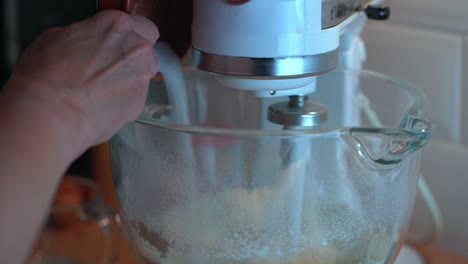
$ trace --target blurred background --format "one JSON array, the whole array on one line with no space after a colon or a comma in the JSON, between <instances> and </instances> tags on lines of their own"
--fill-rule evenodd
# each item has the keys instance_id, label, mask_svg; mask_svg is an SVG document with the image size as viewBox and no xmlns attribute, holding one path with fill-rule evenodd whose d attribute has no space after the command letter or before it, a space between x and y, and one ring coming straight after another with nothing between
<instances>
[{"instance_id":1,"label":"blurred background","mask_svg":"<svg viewBox=\"0 0 468 264\"><path fill-rule=\"evenodd\" d=\"M423 173L441 210L445 229L433 244L437 247L460 255L468 256L468 214L468 162L468 73L468 0L391 0L390 4L392 8L392 14L389 22L381 23L370 21L363 34L367 50L366 68L409 81L425 92L427 99L427 116L437 125L433 140L423 152ZM0 16L3 21L0 28L0 85L5 82L17 56L41 32L49 26L67 25L96 13L96 0L69 1L49 0L36 1L28 0L2 0L0 7ZM111 184L107 145L102 145L87 152L72 165L67 173L97 180L104 188L106 192L110 192ZM430 239L434 225L430 218L428 210L419 196L414 213L412 232L415 239L423 240ZM113 203L112 194L107 194L106 199L109 203Z\"/></svg>"},{"instance_id":2,"label":"blurred background","mask_svg":"<svg viewBox=\"0 0 468 264\"><path fill-rule=\"evenodd\" d=\"M383 23L376 23L369 21L363 34L367 49L367 68L409 81L424 91L427 100L425 109L428 118L435 123L436 129L431 142L423 151L422 172L430 187L441 210L444 227L443 232L434 244L439 247L468 256L468 225L465 221L468 217L468 193L465 186L468 186L468 151L466 147L468 143L468 0L393 0L390 21ZM434 226L426 208L419 196L413 216L412 234L421 238L429 234Z\"/></svg>"}]
</instances>

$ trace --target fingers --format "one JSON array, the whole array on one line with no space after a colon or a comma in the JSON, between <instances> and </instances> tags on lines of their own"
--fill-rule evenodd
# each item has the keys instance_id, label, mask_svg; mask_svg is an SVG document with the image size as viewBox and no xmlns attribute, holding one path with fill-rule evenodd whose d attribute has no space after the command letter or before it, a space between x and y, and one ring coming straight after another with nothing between
<instances>
[{"instance_id":1,"label":"fingers","mask_svg":"<svg viewBox=\"0 0 468 264\"><path fill-rule=\"evenodd\" d=\"M159 33L158 29L154 23L144 17L137 15L130 15L130 25L133 31L150 42L152 45L156 42L159 37Z\"/></svg>"},{"instance_id":2,"label":"fingers","mask_svg":"<svg viewBox=\"0 0 468 264\"><path fill-rule=\"evenodd\" d=\"M103 41L98 42L99 47L98 50L105 51L100 53L99 63L101 68L110 73L115 66L123 67L119 74L122 75L122 72L136 76L143 81L148 81L159 71L159 61L156 53L153 48L154 44L159 36L158 28L149 20L143 17L135 15L130 15L121 11L113 10L108 10L97 13L94 17L82 22L81 30L86 32L81 34L85 36L90 33ZM78 33L77 29L74 34Z\"/></svg>"},{"instance_id":3,"label":"fingers","mask_svg":"<svg viewBox=\"0 0 468 264\"><path fill-rule=\"evenodd\" d=\"M137 33L141 37L148 41L153 45L159 37L159 33L158 29L155 24L146 18L142 16L136 15L132 15L116 10L105 10L95 15L90 21L93 25L95 29L103 31L110 30L118 32L127 32L131 31Z\"/></svg>"},{"instance_id":4,"label":"fingers","mask_svg":"<svg viewBox=\"0 0 468 264\"><path fill-rule=\"evenodd\" d=\"M159 63L159 58L157 53L155 49L153 49L152 52L152 59L150 63L151 74L151 78L153 78L159 71L160 64Z\"/></svg>"},{"instance_id":5,"label":"fingers","mask_svg":"<svg viewBox=\"0 0 468 264\"><path fill-rule=\"evenodd\" d=\"M159 70L159 58L157 53L155 49L151 46L146 46L146 45L141 47L141 53L136 51L137 55L139 53L141 54L135 57L140 57L135 61L140 65L136 67L140 73L141 78L145 83L144 87L147 89L149 80L157 74Z\"/></svg>"},{"instance_id":6,"label":"fingers","mask_svg":"<svg viewBox=\"0 0 468 264\"><path fill-rule=\"evenodd\" d=\"M91 22L98 33L102 34L106 32L111 34L104 34L111 38L118 36L112 45L116 45L117 49L113 48L111 49L117 50L122 49L125 56L128 57L132 57L131 54L137 54L141 53L145 54L144 58L139 58L140 63L146 68L145 72L147 73L151 72L153 74L147 78L153 77L159 71L159 61L155 52L152 47L159 37L159 32L154 23L144 17L136 15L130 15L121 11L111 10L107 10L99 13L94 16ZM115 32L120 33L116 35L111 33L115 33Z\"/></svg>"},{"instance_id":7,"label":"fingers","mask_svg":"<svg viewBox=\"0 0 468 264\"><path fill-rule=\"evenodd\" d=\"M142 16L136 15L129 15L130 21L130 26L134 33L151 43L151 47L149 56L145 56L146 64L146 68L145 72L150 74L149 76L145 76L145 80L150 80L148 79L156 75L159 70L159 59L156 51L152 47L159 37L159 32L157 28L154 23Z\"/></svg>"}]
</instances>

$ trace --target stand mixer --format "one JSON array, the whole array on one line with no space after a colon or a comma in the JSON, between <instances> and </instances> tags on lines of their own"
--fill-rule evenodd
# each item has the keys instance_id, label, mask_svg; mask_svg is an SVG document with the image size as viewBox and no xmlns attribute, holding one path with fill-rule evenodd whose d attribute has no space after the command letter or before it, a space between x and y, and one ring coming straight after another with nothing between
<instances>
[{"instance_id":1,"label":"stand mixer","mask_svg":"<svg viewBox=\"0 0 468 264\"><path fill-rule=\"evenodd\" d=\"M111 141L111 153L114 182L121 206L120 211L131 246L140 263L392 263L402 244L413 204L419 170L419 150L429 139L433 125L423 117L423 95L409 84L375 73L358 70L365 58L365 49L359 34L368 18L383 20L389 16L389 9L377 6L381 1L351 0L253 0L249 1L193 0L192 59L194 68L182 69L174 50L182 56L184 44L167 46L163 41L155 46L161 58L161 72L165 79L151 83L145 109L138 120L120 131ZM156 12L163 13L163 1L100 1L101 9L116 8L157 17Z\"/></svg>"},{"instance_id":2,"label":"stand mixer","mask_svg":"<svg viewBox=\"0 0 468 264\"><path fill-rule=\"evenodd\" d=\"M304 95L315 91L317 76L333 69L338 65L339 54L346 58L341 59L343 66L356 66L361 64L363 48L357 39L365 20L364 12L372 19L387 19L390 9L370 6L371 2L376 5L379 1L354 0L290 1L243 1L243 4L229 5L229 1L211 0L213 1L194 1L194 13L192 31L192 57L193 65L200 70L218 73L218 78L224 85L237 89L254 91L258 97L270 97L291 96L288 103L276 104L271 106L268 113L268 119L274 123L288 127L312 127L326 120L326 108L322 105L308 102L308 97ZM236 3L240 1L230 1Z\"/></svg>"}]
</instances>

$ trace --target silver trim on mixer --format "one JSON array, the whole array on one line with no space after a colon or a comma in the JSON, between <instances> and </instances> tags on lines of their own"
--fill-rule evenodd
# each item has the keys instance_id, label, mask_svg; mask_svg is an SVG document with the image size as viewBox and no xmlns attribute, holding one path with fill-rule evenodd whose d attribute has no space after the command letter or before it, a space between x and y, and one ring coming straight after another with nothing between
<instances>
[{"instance_id":1,"label":"silver trim on mixer","mask_svg":"<svg viewBox=\"0 0 468 264\"><path fill-rule=\"evenodd\" d=\"M338 49L326 53L306 56L285 57L275 58L260 58L238 57L220 55L204 52L192 47L192 61L194 66L201 70L217 73L238 76L271 76L282 77L306 75L318 75L329 71L335 68L338 63Z\"/></svg>"}]
</instances>

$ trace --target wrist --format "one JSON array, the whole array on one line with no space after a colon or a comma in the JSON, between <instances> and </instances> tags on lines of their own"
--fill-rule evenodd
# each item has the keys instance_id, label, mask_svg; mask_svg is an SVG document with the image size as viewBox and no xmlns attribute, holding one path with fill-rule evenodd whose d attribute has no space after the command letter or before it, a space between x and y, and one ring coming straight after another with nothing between
<instances>
[{"instance_id":1,"label":"wrist","mask_svg":"<svg viewBox=\"0 0 468 264\"><path fill-rule=\"evenodd\" d=\"M19 129L26 133L30 133L32 137L37 137L37 140L41 140L50 144L49 148L56 148L69 164L87 149L89 142L90 129L85 116L70 111L58 94L56 98L50 95L44 96L41 92L44 88L37 86L32 89L38 91L36 96L32 93L23 94L21 91L28 90L24 87L33 85L24 81L10 80L5 87L0 102L2 117L11 127L11 129Z\"/></svg>"}]
</instances>

